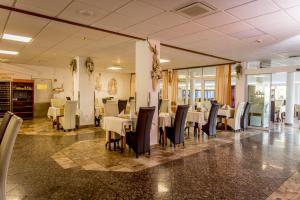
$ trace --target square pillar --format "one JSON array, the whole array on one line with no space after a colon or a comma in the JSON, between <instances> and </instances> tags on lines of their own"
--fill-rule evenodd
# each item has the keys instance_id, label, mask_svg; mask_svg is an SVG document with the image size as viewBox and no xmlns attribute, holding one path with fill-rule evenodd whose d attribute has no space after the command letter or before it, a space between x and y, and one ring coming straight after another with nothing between
<instances>
[{"instance_id":1,"label":"square pillar","mask_svg":"<svg viewBox=\"0 0 300 200\"><path fill-rule=\"evenodd\" d=\"M77 66L77 70L73 75L73 84L74 100L78 102L78 110L80 119L79 124L81 126L89 125L93 125L94 123L94 93L95 83L93 74L89 74L89 73L86 68L85 64L86 60L86 57L76 57Z\"/></svg>"},{"instance_id":2,"label":"square pillar","mask_svg":"<svg viewBox=\"0 0 300 200\"><path fill-rule=\"evenodd\" d=\"M136 44L135 70L136 74L136 78L135 82L136 86L136 107L138 112L140 107L154 106L156 107L153 119L150 136L150 144L152 145L158 143L158 91L159 87L158 83L155 91L153 90L152 83L151 71L152 71L153 54L150 49L147 41L137 41ZM149 41L153 47L156 46L158 53L158 60L160 57L160 41L150 40Z\"/></svg>"}]
</instances>

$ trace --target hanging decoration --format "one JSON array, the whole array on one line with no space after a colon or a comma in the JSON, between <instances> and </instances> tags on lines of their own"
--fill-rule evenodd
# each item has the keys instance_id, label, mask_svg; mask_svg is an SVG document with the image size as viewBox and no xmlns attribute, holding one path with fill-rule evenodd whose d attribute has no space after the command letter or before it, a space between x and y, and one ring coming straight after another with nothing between
<instances>
[{"instance_id":1,"label":"hanging decoration","mask_svg":"<svg viewBox=\"0 0 300 200\"><path fill-rule=\"evenodd\" d=\"M237 79L241 78L239 77L242 76L242 65L239 63L238 63L235 69L237 78Z\"/></svg>"},{"instance_id":2,"label":"hanging decoration","mask_svg":"<svg viewBox=\"0 0 300 200\"><path fill-rule=\"evenodd\" d=\"M155 92L158 84L158 80L162 79L162 71L160 66L160 62L158 57L158 53L156 45L153 47L150 43L148 39L147 42L148 42L150 51L153 53L152 60L152 72L151 70L152 84L153 89Z\"/></svg>"},{"instance_id":3,"label":"hanging decoration","mask_svg":"<svg viewBox=\"0 0 300 200\"><path fill-rule=\"evenodd\" d=\"M77 63L76 59L73 59L71 60L69 65L72 73L72 75L77 72Z\"/></svg>"},{"instance_id":4,"label":"hanging decoration","mask_svg":"<svg viewBox=\"0 0 300 200\"><path fill-rule=\"evenodd\" d=\"M94 70L94 64L93 60L89 57L87 57L85 64L87 70L90 76L93 72Z\"/></svg>"}]
</instances>

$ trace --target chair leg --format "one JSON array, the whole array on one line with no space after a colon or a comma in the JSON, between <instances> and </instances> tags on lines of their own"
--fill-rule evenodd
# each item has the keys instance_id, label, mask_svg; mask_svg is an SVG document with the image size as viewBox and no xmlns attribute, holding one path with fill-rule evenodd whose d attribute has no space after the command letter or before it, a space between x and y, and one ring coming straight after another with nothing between
<instances>
[{"instance_id":1,"label":"chair leg","mask_svg":"<svg viewBox=\"0 0 300 200\"><path fill-rule=\"evenodd\" d=\"M185 146L184 140L183 142L183 146Z\"/></svg>"},{"instance_id":2,"label":"chair leg","mask_svg":"<svg viewBox=\"0 0 300 200\"><path fill-rule=\"evenodd\" d=\"M148 153L149 157L151 155L151 151L149 149Z\"/></svg>"},{"instance_id":3,"label":"chair leg","mask_svg":"<svg viewBox=\"0 0 300 200\"><path fill-rule=\"evenodd\" d=\"M114 143L114 151L116 151L116 141L112 142Z\"/></svg>"},{"instance_id":4,"label":"chair leg","mask_svg":"<svg viewBox=\"0 0 300 200\"><path fill-rule=\"evenodd\" d=\"M136 152L136 158L138 158L138 154Z\"/></svg>"}]
</instances>

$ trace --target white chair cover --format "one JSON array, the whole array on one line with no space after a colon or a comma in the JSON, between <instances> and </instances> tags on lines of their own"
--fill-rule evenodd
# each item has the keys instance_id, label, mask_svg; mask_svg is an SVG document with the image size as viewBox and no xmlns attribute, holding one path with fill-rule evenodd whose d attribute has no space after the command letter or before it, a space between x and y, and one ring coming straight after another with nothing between
<instances>
[{"instance_id":1,"label":"white chair cover","mask_svg":"<svg viewBox=\"0 0 300 200\"><path fill-rule=\"evenodd\" d=\"M168 108L169 100L167 99L162 99L160 107L160 112L163 113L168 113Z\"/></svg>"},{"instance_id":2,"label":"white chair cover","mask_svg":"<svg viewBox=\"0 0 300 200\"><path fill-rule=\"evenodd\" d=\"M244 109L245 105L245 102L240 102L239 104L238 102L237 108L234 114L234 118L229 118L228 120L228 124L232 129L236 131L236 130L240 130L242 128L240 127L241 119Z\"/></svg>"},{"instance_id":3,"label":"white chair cover","mask_svg":"<svg viewBox=\"0 0 300 200\"><path fill-rule=\"evenodd\" d=\"M0 149L0 198L1 200L5 200L5 188L8 170L11 157L13 149L17 134L18 133L20 128L23 121L22 119L14 115L15 116L12 116L8 125L6 129Z\"/></svg>"},{"instance_id":4,"label":"white chair cover","mask_svg":"<svg viewBox=\"0 0 300 200\"><path fill-rule=\"evenodd\" d=\"M75 129L76 125L76 115L77 105L77 101L68 101L65 103L64 110L64 116L59 118L59 121L64 130L66 130Z\"/></svg>"}]
</instances>

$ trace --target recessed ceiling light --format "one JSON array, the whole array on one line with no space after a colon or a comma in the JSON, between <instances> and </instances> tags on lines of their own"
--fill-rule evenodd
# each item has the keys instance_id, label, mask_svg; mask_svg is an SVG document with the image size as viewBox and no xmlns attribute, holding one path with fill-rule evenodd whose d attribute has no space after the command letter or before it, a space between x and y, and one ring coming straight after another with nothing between
<instances>
[{"instance_id":1,"label":"recessed ceiling light","mask_svg":"<svg viewBox=\"0 0 300 200\"><path fill-rule=\"evenodd\" d=\"M19 52L13 51L4 50L0 50L0 54L6 54L11 55L15 55L19 54Z\"/></svg>"},{"instance_id":2,"label":"recessed ceiling light","mask_svg":"<svg viewBox=\"0 0 300 200\"><path fill-rule=\"evenodd\" d=\"M110 66L112 67L108 67L107 69L114 70L119 70L123 69L119 66Z\"/></svg>"},{"instance_id":3,"label":"recessed ceiling light","mask_svg":"<svg viewBox=\"0 0 300 200\"><path fill-rule=\"evenodd\" d=\"M160 59L160 63L166 63L170 62L170 60L164 59Z\"/></svg>"},{"instance_id":4,"label":"recessed ceiling light","mask_svg":"<svg viewBox=\"0 0 300 200\"><path fill-rule=\"evenodd\" d=\"M88 17L95 15L94 14L94 12L89 10L79 10L78 13L83 16Z\"/></svg>"},{"instance_id":5,"label":"recessed ceiling light","mask_svg":"<svg viewBox=\"0 0 300 200\"><path fill-rule=\"evenodd\" d=\"M7 40L11 40L20 42L24 42L27 43L31 41L32 39L31 37L19 36L20 35L6 34L7 33L3 34L2 38Z\"/></svg>"}]
</instances>

